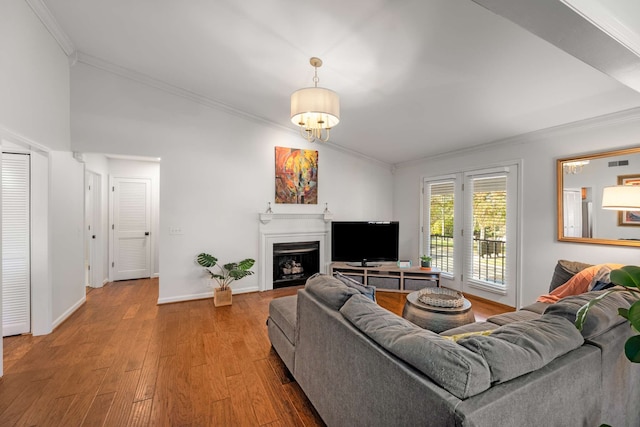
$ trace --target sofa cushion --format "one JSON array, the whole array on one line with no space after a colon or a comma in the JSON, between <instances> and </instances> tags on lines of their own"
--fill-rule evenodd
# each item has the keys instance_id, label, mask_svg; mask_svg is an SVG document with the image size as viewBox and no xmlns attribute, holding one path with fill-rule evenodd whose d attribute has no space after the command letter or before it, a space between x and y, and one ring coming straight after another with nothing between
<instances>
[{"instance_id":1,"label":"sofa cushion","mask_svg":"<svg viewBox=\"0 0 640 427\"><path fill-rule=\"evenodd\" d=\"M484 322L474 322L444 331L439 333L442 336L449 336L473 332L485 331L489 330L496 329L500 326L494 323Z\"/></svg>"},{"instance_id":2,"label":"sofa cushion","mask_svg":"<svg viewBox=\"0 0 640 427\"><path fill-rule=\"evenodd\" d=\"M458 344L482 356L486 361L491 371L491 383L501 383L541 368L558 357L582 345L584 340L573 324L564 318L556 316L544 316L537 319L527 321L511 323L495 330L488 336L477 335L459 339Z\"/></svg>"},{"instance_id":3,"label":"sofa cushion","mask_svg":"<svg viewBox=\"0 0 640 427\"><path fill-rule=\"evenodd\" d=\"M313 295L329 307L335 310L339 310L347 300L356 294L360 293L358 290L348 287L340 281L328 275L317 273L309 278L306 283L305 288L309 293Z\"/></svg>"},{"instance_id":4,"label":"sofa cushion","mask_svg":"<svg viewBox=\"0 0 640 427\"><path fill-rule=\"evenodd\" d=\"M356 280L339 272L335 272L334 277L338 279L347 286L355 289L370 299L375 302L376 300L375 292L377 287L373 286L364 285Z\"/></svg>"},{"instance_id":5,"label":"sofa cushion","mask_svg":"<svg viewBox=\"0 0 640 427\"><path fill-rule=\"evenodd\" d=\"M281 330L290 343L295 344L295 333L297 309L297 295L292 295L273 299L269 305L269 317Z\"/></svg>"},{"instance_id":6,"label":"sofa cushion","mask_svg":"<svg viewBox=\"0 0 640 427\"><path fill-rule=\"evenodd\" d=\"M434 382L459 398L464 399L482 392L490 387L490 375L488 365L481 356L462 347L430 331L423 329L377 305L362 295L356 295L349 299L340 310L343 316L359 330L385 349L426 375Z\"/></svg>"},{"instance_id":7,"label":"sofa cushion","mask_svg":"<svg viewBox=\"0 0 640 427\"><path fill-rule=\"evenodd\" d=\"M539 302L535 302L531 304L521 308L521 312L523 310L533 312L542 315L546 309L549 305L549 303Z\"/></svg>"},{"instance_id":8,"label":"sofa cushion","mask_svg":"<svg viewBox=\"0 0 640 427\"><path fill-rule=\"evenodd\" d=\"M501 326L504 325L515 322L531 320L539 318L540 314L532 311L524 310L519 310L521 311L509 312L492 316L487 318L487 322L493 323Z\"/></svg>"},{"instance_id":9,"label":"sofa cushion","mask_svg":"<svg viewBox=\"0 0 640 427\"><path fill-rule=\"evenodd\" d=\"M624 292L616 292L610 294L593 306L592 306L587 315L581 333L586 340L602 334L619 324L625 322L625 319L618 314L618 308L629 308L634 301L633 297ZM579 295L569 296L564 298L557 303L550 305L544 313L552 315L563 317L573 323L575 322L577 311L584 305L597 296L609 291L611 289L603 291L593 291Z\"/></svg>"},{"instance_id":10,"label":"sofa cushion","mask_svg":"<svg viewBox=\"0 0 640 427\"><path fill-rule=\"evenodd\" d=\"M588 267L592 266L592 264L582 263L582 262L563 260L559 260L556 265L550 285L549 292L553 291L557 287L565 283L570 279L577 273L582 270Z\"/></svg>"}]
</instances>

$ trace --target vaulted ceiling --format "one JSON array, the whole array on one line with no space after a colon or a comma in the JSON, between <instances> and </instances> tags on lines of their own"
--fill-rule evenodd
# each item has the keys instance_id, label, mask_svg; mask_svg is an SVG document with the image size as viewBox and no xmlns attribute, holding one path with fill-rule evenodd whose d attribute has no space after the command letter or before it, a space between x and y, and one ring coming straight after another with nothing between
<instances>
[{"instance_id":1,"label":"vaulted ceiling","mask_svg":"<svg viewBox=\"0 0 640 427\"><path fill-rule=\"evenodd\" d=\"M484 0L326 0L322 2L296 2L289 0L108 0L28 0L52 31L67 53L88 64L105 63L192 93L275 126L296 130L289 120L289 95L298 88L312 85L313 70L308 58L318 55L325 63L318 71L321 86L335 90L341 96L341 123L333 129L330 143L391 164L471 147L558 125L640 107L640 88L624 78L640 70L633 41L640 40L640 10L625 0L610 0L606 12L589 10L598 0L567 0L568 5L557 0ZM597 26L592 16L609 16L607 23ZM619 52L608 44L621 42L627 45ZM579 33L572 31L577 22L585 24Z\"/></svg>"}]
</instances>

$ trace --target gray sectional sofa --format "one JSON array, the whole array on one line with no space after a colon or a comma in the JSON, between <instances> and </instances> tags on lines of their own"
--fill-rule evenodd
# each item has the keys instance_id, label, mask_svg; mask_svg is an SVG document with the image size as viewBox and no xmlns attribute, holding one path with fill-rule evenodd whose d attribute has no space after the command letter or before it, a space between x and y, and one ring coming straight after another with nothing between
<instances>
[{"instance_id":1,"label":"gray sectional sofa","mask_svg":"<svg viewBox=\"0 0 640 427\"><path fill-rule=\"evenodd\" d=\"M629 363L622 352L624 343L632 330L617 313L617 307L628 307L631 301L621 293L614 294L592 309L582 333L573 324L577 309L596 294L590 293L566 298L555 304L536 303L519 311L491 317L485 322L478 322L438 334L422 329L381 307L355 289L330 276L316 274L296 295L275 299L271 302L267 325L271 343L324 421L330 426L594 426L605 423L615 426L640 426L640 366ZM451 338L462 333L492 330L490 335L469 335L455 341Z\"/></svg>"}]
</instances>

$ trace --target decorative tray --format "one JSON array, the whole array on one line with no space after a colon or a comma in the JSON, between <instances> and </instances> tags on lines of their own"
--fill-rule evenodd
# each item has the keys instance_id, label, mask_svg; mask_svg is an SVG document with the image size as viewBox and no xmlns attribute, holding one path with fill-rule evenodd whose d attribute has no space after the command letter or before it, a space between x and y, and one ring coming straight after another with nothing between
<instances>
[{"instance_id":1,"label":"decorative tray","mask_svg":"<svg viewBox=\"0 0 640 427\"><path fill-rule=\"evenodd\" d=\"M464 304L463 294L453 290L437 287L433 287L420 290L418 296L418 301L425 304L438 307L446 307L451 308L460 307Z\"/></svg>"}]
</instances>

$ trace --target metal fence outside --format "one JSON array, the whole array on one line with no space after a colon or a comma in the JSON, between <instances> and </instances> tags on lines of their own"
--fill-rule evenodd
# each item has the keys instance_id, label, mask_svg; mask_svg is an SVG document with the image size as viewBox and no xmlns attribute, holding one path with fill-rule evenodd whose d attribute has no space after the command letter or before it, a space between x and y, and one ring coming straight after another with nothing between
<instances>
[{"instance_id":1,"label":"metal fence outside","mask_svg":"<svg viewBox=\"0 0 640 427\"><path fill-rule=\"evenodd\" d=\"M501 240L489 239L483 239L473 238L473 253L472 278L478 280L499 284L505 284L505 266L506 242ZM453 236L430 235L430 251L429 256L433 257L432 265L444 272L448 272L453 273L454 267L453 240Z\"/></svg>"}]
</instances>

